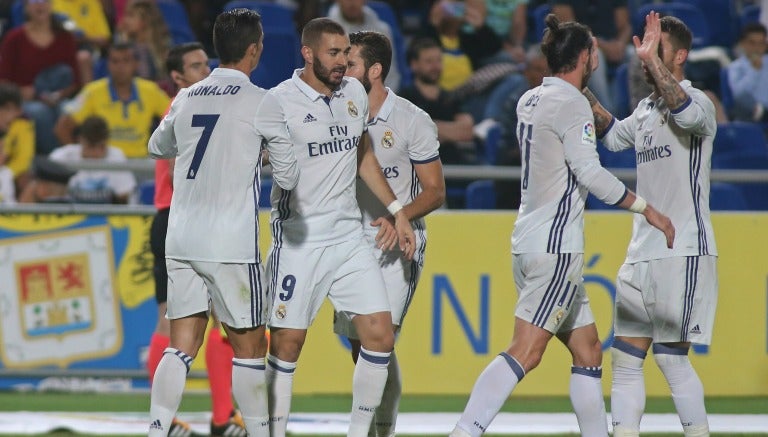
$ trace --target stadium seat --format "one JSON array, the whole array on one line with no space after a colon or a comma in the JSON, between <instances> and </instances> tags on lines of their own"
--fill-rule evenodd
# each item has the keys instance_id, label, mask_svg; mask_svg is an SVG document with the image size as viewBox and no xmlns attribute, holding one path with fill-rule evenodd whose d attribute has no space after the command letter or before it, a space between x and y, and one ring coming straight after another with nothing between
<instances>
[{"instance_id":1,"label":"stadium seat","mask_svg":"<svg viewBox=\"0 0 768 437\"><path fill-rule=\"evenodd\" d=\"M154 205L155 185L155 180L146 180L139 183L138 188L138 200L140 204L145 205Z\"/></svg>"},{"instance_id":2,"label":"stadium seat","mask_svg":"<svg viewBox=\"0 0 768 437\"><path fill-rule=\"evenodd\" d=\"M271 202L270 198L272 186L272 178L263 178L261 182L259 200L259 208L271 208Z\"/></svg>"},{"instance_id":3,"label":"stadium seat","mask_svg":"<svg viewBox=\"0 0 768 437\"><path fill-rule=\"evenodd\" d=\"M493 180L479 180L469 183L466 189L466 198L465 205L466 209L478 210L479 209L496 209L496 194Z\"/></svg>"},{"instance_id":4,"label":"stadium seat","mask_svg":"<svg viewBox=\"0 0 768 437\"><path fill-rule=\"evenodd\" d=\"M614 84L615 89L614 96L614 102L616 105L616 112L614 115L619 119L623 119L630 115L632 109L630 105L629 79L628 74L628 62L624 62L615 69Z\"/></svg>"},{"instance_id":5,"label":"stadium seat","mask_svg":"<svg viewBox=\"0 0 768 437\"><path fill-rule=\"evenodd\" d=\"M742 156L764 156L768 157L768 146L766 142L766 137L760 124L747 122L737 122L719 124L713 145L713 159L717 156L735 155Z\"/></svg>"},{"instance_id":6,"label":"stadium seat","mask_svg":"<svg viewBox=\"0 0 768 437\"><path fill-rule=\"evenodd\" d=\"M710 192L710 210L715 211L729 211L746 210L748 207L747 202L743 194L737 186L733 184L720 182L711 183Z\"/></svg>"},{"instance_id":7,"label":"stadium seat","mask_svg":"<svg viewBox=\"0 0 768 437\"><path fill-rule=\"evenodd\" d=\"M728 72L727 68L721 68L720 73L720 99L724 109L726 113L730 116L733 110L734 104L734 100L732 90L731 90L728 78Z\"/></svg>"},{"instance_id":8,"label":"stadium seat","mask_svg":"<svg viewBox=\"0 0 768 437\"><path fill-rule=\"evenodd\" d=\"M601 201L591 193L588 193L585 206L587 210L607 210L605 211L615 210L613 211L622 210L619 207L612 205L607 204Z\"/></svg>"},{"instance_id":9,"label":"stadium seat","mask_svg":"<svg viewBox=\"0 0 768 437\"><path fill-rule=\"evenodd\" d=\"M411 85L412 81L412 74L406 58L406 43L398 20L392 8L388 3L381 1L375 1L371 0L366 2L367 6L374 10L380 19L389 25L392 33L393 41L392 41L394 53L397 63L398 71L400 74L400 87L402 88Z\"/></svg>"},{"instance_id":10,"label":"stadium seat","mask_svg":"<svg viewBox=\"0 0 768 437\"><path fill-rule=\"evenodd\" d=\"M176 0L157 0L156 4L159 8L164 18L174 44L177 44L196 41L197 39L192 30L190 25L188 16L183 4Z\"/></svg>"},{"instance_id":11,"label":"stadium seat","mask_svg":"<svg viewBox=\"0 0 768 437\"><path fill-rule=\"evenodd\" d=\"M227 11L239 8L243 8L258 11L262 18L263 27L266 31L275 29L282 30L296 30L295 24L293 19L294 11L290 8L286 6L268 1L258 0L232 0L224 5L223 11Z\"/></svg>"},{"instance_id":12,"label":"stadium seat","mask_svg":"<svg viewBox=\"0 0 768 437\"><path fill-rule=\"evenodd\" d=\"M540 43L542 39L544 30L545 30L546 26L544 22L545 17L551 12L551 6L547 3L538 6L530 12L529 23L529 29L528 40L532 43Z\"/></svg>"},{"instance_id":13,"label":"stadium seat","mask_svg":"<svg viewBox=\"0 0 768 437\"><path fill-rule=\"evenodd\" d=\"M634 14L632 23L635 34L641 34L645 26L645 18L651 10L658 12L662 14L676 17L685 22L693 33L692 47L695 49L712 45L712 33L704 12L698 7L690 3L676 2L671 2L667 3L659 3L645 4L639 7Z\"/></svg>"},{"instance_id":14,"label":"stadium seat","mask_svg":"<svg viewBox=\"0 0 768 437\"><path fill-rule=\"evenodd\" d=\"M686 2L699 8L703 13L710 30L710 42L715 45L723 47L729 50L734 44L738 35L738 19L733 1L729 0L689 0Z\"/></svg>"},{"instance_id":15,"label":"stadium seat","mask_svg":"<svg viewBox=\"0 0 768 437\"><path fill-rule=\"evenodd\" d=\"M484 143L484 160L486 164L493 165L498 164L498 150L501 139L501 124L494 124L488 131Z\"/></svg>"},{"instance_id":16,"label":"stadium seat","mask_svg":"<svg viewBox=\"0 0 768 437\"><path fill-rule=\"evenodd\" d=\"M743 7L739 15L739 32L746 24L758 22L760 14L760 6L755 4L747 5Z\"/></svg>"},{"instance_id":17,"label":"stadium seat","mask_svg":"<svg viewBox=\"0 0 768 437\"><path fill-rule=\"evenodd\" d=\"M250 78L253 83L263 88L268 89L273 87L292 76L295 68L299 67L301 62L300 53L301 46L299 36L292 27L287 29L274 29L265 33L264 40L264 48L259 65L251 74Z\"/></svg>"}]
</instances>

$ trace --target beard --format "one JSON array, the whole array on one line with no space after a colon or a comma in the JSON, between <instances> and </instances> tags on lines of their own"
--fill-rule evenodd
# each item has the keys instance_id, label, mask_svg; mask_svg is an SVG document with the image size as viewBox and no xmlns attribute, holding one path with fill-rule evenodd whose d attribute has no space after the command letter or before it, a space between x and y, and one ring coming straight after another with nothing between
<instances>
[{"instance_id":1,"label":"beard","mask_svg":"<svg viewBox=\"0 0 768 437\"><path fill-rule=\"evenodd\" d=\"M340 85L346 70L345 66L334 67L333 69L329 69L323 66L319 58L314 57L312 66L314 75L325 85L332 89L334 89ZM341 73L338 79L333 79L331 76L332 73Z\"/></svg>"},{"instance_id":2,"label":"beard","mask_svg":"<svg viewBox=\"0 0 768 437\"><path fill-rule=\"evenodd\" d=\"M584 73L582 78L581 89L584 89L588 84L593 72L593 67L591 57L590 58L585 68Z\"/></svg>"},{"instance_id":3,"label":"beard","mask_svg":"<svg viewBox=\"0 0 768 437\"><path fill-rule=\"evenodd\" d=\"M366 71L364 75L362 77L360 81L364 88L367 94L371 91L372 87L371 81L370 80L368 76L368 72Z\"/></svg>"},{"instance_id":4,"label":"beard","mask_svg":"<svg viewBox=\"0 0 768 437\"><path fill-rule=\"evenodd\" d=\"M418 73L416 73L416 78L420 81L427 84L432 85L438 84L439 80L440 74Z\"/></svg>"}]
</instances>

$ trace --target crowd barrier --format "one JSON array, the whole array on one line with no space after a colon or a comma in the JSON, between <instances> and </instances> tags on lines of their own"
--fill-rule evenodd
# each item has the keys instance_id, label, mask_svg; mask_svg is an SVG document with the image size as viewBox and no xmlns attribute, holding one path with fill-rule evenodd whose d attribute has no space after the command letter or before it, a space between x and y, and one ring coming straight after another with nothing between
<instances>
[{"instance_id":1,"label":"crowd barrier","mask_svg":"<svg viewBox=\"0 0 768 437\"><path fill-rule=\"evenodd\" d=\"M33 206L2 210L0 221L0 389L132 390L146 388L145 364L148 341L154 328L157 315L153 292L152 257L147 241L153 212L149 207ZM429 239L424 272L397 346L406 393L467 394L478 374L495 355L506 348L512 333L516 295L511 274L510 238L515 212L476 213L440 211L427 217ZM767 341L768 273L768 214L718 213L713 214L719 252L720 293L713 345L694 349L692 358L709 395L768 395L768 345ZM611 324L615 274L622 262L631 230L631 214L605 212L586 215L585 281L605 351L612 342ZM332 333L332 312L326 304L311 329L295 377L296 393L350 393L353 367L346 344ZM529 374L515 393L530 395L567 395L570 357L562 345L553 340L540 367ZM652 359L646 365L648 395L665 395L669 392ZM190 388L204 387L204 359L195 360ZM610 375L610 354L605 353L604 375ZM265 258L269 242L266 236L261 247ZM267 214L261 214L262 229L267 229ZM605 378L604 389L608 394L610 378Z\"/></svg>"}]
</instances>

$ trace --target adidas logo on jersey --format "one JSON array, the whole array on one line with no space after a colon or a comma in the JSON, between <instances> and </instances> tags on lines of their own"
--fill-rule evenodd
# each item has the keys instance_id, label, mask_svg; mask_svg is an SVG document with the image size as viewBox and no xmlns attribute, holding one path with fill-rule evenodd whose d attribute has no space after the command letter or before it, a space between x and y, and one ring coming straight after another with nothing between
<instances>
[{"instance_id":1,"label":"adidas logo on jersey","mask_svg":"<svg viewBox=\"0 0 768 437\"><path fill-rule=\"evenodd\" d=\"M313 115L308 113L305 118L304 117L303 123L307 123L317 121L317 120Z\"/></svg>"},{"instance_id":2,"label":"adidas logo on jersey","mask_svg":"<svg viewBox=\"0 0 768 437\"><path fill-rule=\"evenodd\" d=\"M154 429L163 430L163 428L159 419L157 419L153 421L150 426L150 429Z\"/></svg>"},{"instance_id":3,"label":"adidas logo on jersey","mask_svg":"<svg viewBox=\"0 0 768 437\"><path fill-rule=\"evenodd\" d=\"M696 324L690 331L690 333L695 334L701 334L701 332L700 328L698 324Z\"/></svg>"}]
</instances>

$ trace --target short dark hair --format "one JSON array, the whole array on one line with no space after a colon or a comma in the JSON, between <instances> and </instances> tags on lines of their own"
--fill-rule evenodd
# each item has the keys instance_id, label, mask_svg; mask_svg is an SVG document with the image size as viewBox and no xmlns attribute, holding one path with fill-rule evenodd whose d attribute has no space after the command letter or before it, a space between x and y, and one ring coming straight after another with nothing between
<instances>
[{"instance_id":1,"label":"short dark hair","mask_svg":"<svg viewBox=\"0 0 768 437\"><path fill-rule=\"evenodd\" d=\"M360 54L363 60L366 71L375 63L379 63L382 67L382 80L386 79L391 67L392 53L392 47L388 38L382 33L371 31L361 31L350 34L350 41L351 45L361 46Z\"/></svg>"},{"instance_id":2,"label":"short dark hair","mask_svg":"<svg viewBox=\"0 0 768 437\"><path fill-rule=\"evenodd\" d=\"M107 51L108 55L113 52L128 51L132 53L134 57L137 57L137 52L135 44L129 41L118 41L110 44Z\"/></svg>"},{"instance_id":3,"label":"short dark hair","mask_svg":"<svg viewBox=\"0 0 768 437\"><path fill-rule=\"evenodd\" d=\"M744 25L744 26L741 30L739 41L743 41L747 36L753 33L761 33L765 36L768 36L768 30L762 23L758 22L749 23Z\"/></svg>"},{"instance_id":4,"label":"short dark hair","mask_svg":"<svg viewBox=\"0 0 768 437\"><path fill-rule=\"evenodd\" d=\"M305 24L302 30L301 41L302 46L306 46L315 49L323 34L327 34L346 35L346 32L342 26L337 22L331 19L323 17L315 18Z\"/></svg>"},{"instance_id":5,"label":"short dark hair","mask_svg":"<svg viewBox=\"0 0 768 437\"><path fill-rule=\"evenodd\" d=\"M410 63L418 59L422 51L427 49L438 48L443 49L440 45L435 39L428 37L421 37L413 40L409 45L406 52L406 56L408 63Z\"/></svg>"},{"instance_id":6,"label":"short dark hair","mask_svg":"<svg viewBox=\"0 0 768 437\"><path fill-rule=\"evenodd\" d=\"M23 102L20 89L17 85L9 82L0 83L0 107L4 106L8 104L13 104L21 109Z\"/></svg>"},{"instance_id":7,"label":"short dark hair","mask_svg":"<svg viewBox=\"0 0 768 437\"><path fill-rule=\"evenodd\" d=\"M258 44L264 36L260 14L256 11L243 8L238 8L223 12L216 18L213 30L213 44L221 64L231 64L239 62L244 56L248 47L252 44Z\"/></svg>"},{"instance_id":8,"label":"short dark hair","mask_svg":"<svg viewBox=\"0 0 768 437\"><path fill-rule=\"evenodd\" d=\"M692 44L693 37L691 31L684 22L677 18L672 16L665 16L660 19L661 32L668 33L670 37L670 41L674 49L678 50L682 49L690 51Z\"/></svg>"},{"instance_id":9,"label":"short dark hair","mask_svg":"<svg viewBox=\"0 0 768 437\"><path fill-rule=\"evenodd\" d=\"M576 68L579 56L583 50L591 51L593 47L592 34L588 26L573 21L561 23L555 14L548 14L545 19L547 27L544 32L541 49L547 59L550 71L554 74L571 72Z\"/></svg>"},{"instance_id":10,"label":"short dark hair","mask_svg":"<svg viewBox=\"0 0 768 437\"><path fill-rule=\"evenodd\" d=\"M166 71L169 73L175 71L183 74L184 63L182 58L188 53L197 50L205 50L202 44L198 42L188 42L173 46L169 51L166 60Z\"/></svg>"},{"instance_id":11,"label":"short dark hair","mask_svg":"<svg viewBox=\"0 0 768 437\"><path fill-rule=\"evenodd\" d=\"M106 121L103 117L97 115L93 115L87 117L80 125L78 128L79 135L86 141L91 144L109 140L109 127Z\"/></svg>"}]
</instances>

